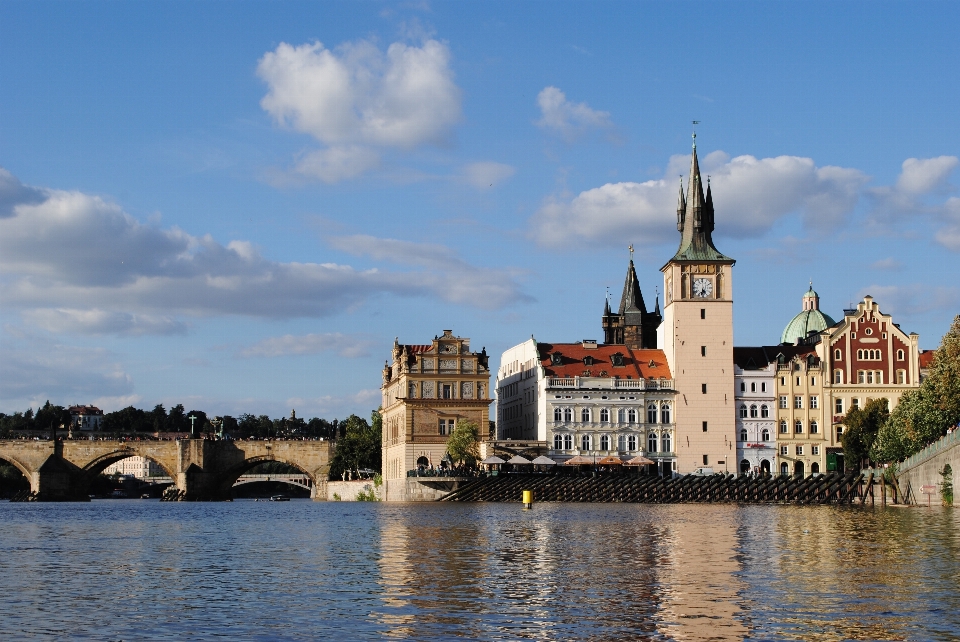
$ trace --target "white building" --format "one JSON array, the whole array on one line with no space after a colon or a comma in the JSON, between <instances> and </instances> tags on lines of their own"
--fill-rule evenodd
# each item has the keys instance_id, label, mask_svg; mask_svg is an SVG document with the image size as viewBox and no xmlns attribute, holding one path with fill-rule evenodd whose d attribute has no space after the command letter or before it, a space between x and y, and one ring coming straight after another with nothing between
<instances>
[{"instance_id":1,"label":"white building","mask_svg":"<svg viewBox=\"0 0 960 642\"><path fill-rule=\"evenodd\" d=\"M132 456L112 464L105 469L103 474L110 476L114 474L129 475L139 479L145 479L149 477L165 476L166 474L161 467L151 460L147 458L138 456Z\"/></svg>"},{"instance_id":2,"label":"white building","mask_svg":"<svg viewBox=\"0 0 960 642\"><path fill-rule=\"evenodd\" d=\"M672 377L663 351L652 349L632 349L622 345L599 344L594 341L562 344L539 343L533 338L503 352L497 376L498 405L497 440L521 440L546 442L548 455L560 463L578 455L600 459L611 456L626 460L641 454L657 463L657 473L670 474L676 470L674 412L676 401Z\"/></svg>"},{"instance_id":3,"label":"white building","mask_svg":"<svg viewBox=\"0 0 960 642\"><path fill-rule=\"evenodd\" d=\"M737 413L736 426L736 450L739 473L770 473L776 470L776 423L777 419L776 400L776 388L777 362L776 357L769 357L763 347L738 348L734 347L734 396Z\"/></svg>"},{"instance_id":4,"label":"white building","mask_svg":"<svg viewBox=\"0 0 960 642\"><path fill-rule=\"evenodd\" d=\"M102 426L103 416L103 411L95 406L85 406L73 405L68 410L71 416L71 428L74 430L89 431L100 430Z\"/></svg>"}]
</instances>

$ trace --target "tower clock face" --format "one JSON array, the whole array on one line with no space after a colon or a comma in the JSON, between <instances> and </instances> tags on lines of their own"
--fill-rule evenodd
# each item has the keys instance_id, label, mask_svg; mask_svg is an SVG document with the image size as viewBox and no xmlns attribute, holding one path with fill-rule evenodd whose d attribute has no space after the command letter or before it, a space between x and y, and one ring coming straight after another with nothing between
<instances>
[{"instance_id":1,"label":"tower clock face","mask_svg":"<svg viewBox=\"0 0 960 642\"><path fill-rule=\"evenodd\" d=\"M699 278L694 280L692 289L695 297L700 298L706 298L710 296L713 290L712 284L710 280L705 278Z\"/></svg>"}]
</instances>

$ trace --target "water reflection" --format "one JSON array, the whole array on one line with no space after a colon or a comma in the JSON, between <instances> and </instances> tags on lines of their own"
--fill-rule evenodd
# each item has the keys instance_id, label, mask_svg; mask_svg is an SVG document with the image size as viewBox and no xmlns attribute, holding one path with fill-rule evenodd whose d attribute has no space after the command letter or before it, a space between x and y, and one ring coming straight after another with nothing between
<instances>
[{"instance_id":1,"label":"water reflection","mask_svg":"<svg viewBox=\"0 0 960 642\"><path fill-rule=\"evenodd\" d=\"M175 505L133 500L75 505L0 504L0 619L5 639L383 639L447 640L452 637L485 640L955 640L960 638L960 510L761 506L539 504L527 512L517 504L435 504L403 505L296 502Z\"/></svg>"}]
</instances>

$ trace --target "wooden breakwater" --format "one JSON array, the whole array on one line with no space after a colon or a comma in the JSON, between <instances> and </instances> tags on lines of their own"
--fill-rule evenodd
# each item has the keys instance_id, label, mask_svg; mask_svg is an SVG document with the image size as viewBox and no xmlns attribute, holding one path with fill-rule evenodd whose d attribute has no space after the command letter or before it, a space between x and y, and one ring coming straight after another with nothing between
<instances>
[{"instance_id":1,"label":"wooden breakwater","mask_svg":"<svg viewBox=\"0 0 960 642\"><path fill-rule=\"evenodd\" d=\"M483 502L520 502L522 490L532 490L536 502L612 502L635 503L761 503L840 504L862 503L871 492L870 484L864 484L861 473L851 472L846 474L833 473L803 477L768 476L758 477L726 475L698 476L689 475L672 479L632 474L562 475L516 473L482 478L467 483L440 501Z\"/></svg>"}]
</instances>

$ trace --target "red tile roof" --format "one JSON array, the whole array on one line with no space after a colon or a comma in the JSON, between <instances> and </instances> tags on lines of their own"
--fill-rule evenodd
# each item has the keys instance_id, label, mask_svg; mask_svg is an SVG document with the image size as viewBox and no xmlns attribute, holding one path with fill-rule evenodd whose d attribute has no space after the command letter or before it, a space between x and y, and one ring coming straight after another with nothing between
<instances>
[{"instance_id":1,"label":"red tile roof","mask_svg":"<svg viewBox=\"0 0 960 642\"><path fill-rule=\"evenodd\" d=\"M614 377L638 379L660 378L672 379L664 351L654 349L632 350L622 345L599 344L594 348L584 348L582 343L562 344L541 343L537 345L542 366L547 376L558 377L590 376L597 377ZM612 356L617 353L623 354L623 366L612 366ZM558 351L561 356L561 365L553 365L551 355ZM585 357L593 357L593 365L588 365L583 362Z\"/></svg>"},{"instance_id":2,"label":"red tile roof","mask_svg":"<svg viewBox=\"0 0 960 642\"><path fill-rule=\"evenodd\" d=\"M932 364L937 350L925 350L920 352L919 357L919 366L921 369L925 369L929 368Z\"/></svg>"}]
</instances>

